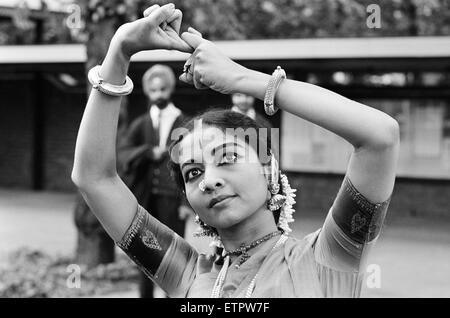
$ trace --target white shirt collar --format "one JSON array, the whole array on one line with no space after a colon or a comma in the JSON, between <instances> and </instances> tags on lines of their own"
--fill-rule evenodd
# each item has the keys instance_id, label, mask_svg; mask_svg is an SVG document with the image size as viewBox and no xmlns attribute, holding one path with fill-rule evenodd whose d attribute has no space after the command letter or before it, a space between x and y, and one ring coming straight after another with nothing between
<instances>
[{"instance_id":1,"label":"white shirt collar","mask_svg":"<svg viewBox=\"0 0 450 318\"><path fill-rule=\"evenodd\" d=\"M176 107L175 106L173 103L169 103L165 108L161 110L159 107L153 104L150 108L150 116L155 116L157 117L161 114L162 117L170 116L171 117L175 116L176 117L180 115L181 114L181 110Z\"/></svg>"},{"instance_id":2,"label":"white shirt collar","mask_svg":"<svg viewBox=\"0 0 450 318\"><path fill-rule=\"evenodd\" d=\"M162 110L155 105L152 105L149 112L151 117L154 128L159 130L160 138L160 146L165 146L168 137L172 126L175 121L182 112L172 103L170 103ZM162 123L160 126L159 120L161 118Z\"/></svg>"},{"instance_id":3,"label":"white shirt collar","mask_svg":"<svg viewBox=\"0 0 450 318\"><path fill-rule=\"evenodd\" d=\"M255 120L256 116L256 113L253 107L247 110L247 112L242 112L237 106L233 106L231 110L242 114L247 116Z\"/></svg>"}]
</instances>

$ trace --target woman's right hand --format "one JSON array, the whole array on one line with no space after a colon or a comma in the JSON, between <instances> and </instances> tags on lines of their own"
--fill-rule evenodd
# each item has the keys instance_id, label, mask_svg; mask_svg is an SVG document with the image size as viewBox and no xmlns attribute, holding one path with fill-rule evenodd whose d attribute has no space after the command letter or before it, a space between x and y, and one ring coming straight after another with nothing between
<instances>
[{"instance_id":1,"label":"woman's right hand","mask_svg":"<svg viewBox=\"0 0 450 318\"><path fill-rule=\"evenodd\" d=\"M188 65L187 72L183 73L179 79L184 82L193 85L198 89L209 88L223 94L230 94L235 92L239 89L238 84L240 78L246 74L248 70L244 67L230 59L230 58L220 51L216 44L207 40L203 39L201 34L193 28L189 28L188 32L184 32L180 37L195 50L192 55L186 63Z\"/></svg>"},{"instance_id":2,"label":"woman's right hand","mask_svg":"<svg viewBox=\"0 0 450 318\"><path fill-rule=\"evenodd\" d=\"M182 18L182 12L176 8L171 2L161 7L158 5L153 5L144 11L144 17L135 21L122 25L115 34L112 41L118 45L124 55L129 59L134 54L146 50L160 49L175 50L190 53L194 51L185 41L180 38L179 34Z\"/></svg>"}]
</instances>

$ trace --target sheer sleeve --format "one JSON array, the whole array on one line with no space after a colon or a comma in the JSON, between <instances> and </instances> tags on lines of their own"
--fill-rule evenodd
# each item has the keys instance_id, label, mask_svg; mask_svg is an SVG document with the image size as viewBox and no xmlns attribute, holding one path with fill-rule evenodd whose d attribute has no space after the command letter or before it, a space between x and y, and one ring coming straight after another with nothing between
<instances>
[{"instance_id":1,"label":"sheer sleeve","mask_svg":"<svg viewBox=\"0 0 450 318\"><path fill-rule=\"evenodd\" d=\"M189 245L185 240L178 235L149 214L142 206L138 205L136 214L130 226L120 242L116 243L138 266L149 278L157 284L171 297L185 297L189 288L195 277L195 271L198 255L194 248Z\"/></svg>"},{"instance_id":2,"label":"sheer sleeve","mask_svg":"<svg viewBox=\"0 0 450 318\"><path fill-rule=\"evenodd\" d=\"M365 271L364 267L367 255L378 237L386 214L390 199L380 203L372 203L368 200L354 187L349 178L345 177L343 183L320 231L316 233L316 240L314 244L314 254L318 266L319 276L324 290L328 296L341 296L358 297L361 291L361 286Z\"/></svg>"}]
</instances>

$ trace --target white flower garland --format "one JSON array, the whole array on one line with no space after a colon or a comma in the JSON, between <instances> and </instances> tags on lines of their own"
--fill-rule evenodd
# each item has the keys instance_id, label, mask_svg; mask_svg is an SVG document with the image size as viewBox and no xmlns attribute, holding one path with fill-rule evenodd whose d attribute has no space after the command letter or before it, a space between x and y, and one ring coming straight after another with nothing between
<instances>
[{"instance_id":1,"label":"white flower garland","mask_svg":"<svg viewBox=\"0 0 450 318\"><path fill-rule=\"evenodd\" d=\"M295 211L293 208L293 206L296 202L294 198L296 197L296 189L292 189L290 185L286 175L280 173L280 177L281 189L282 195L284 195L286 199L282 206L278 223L278 227L282 229L286 233L284 234L289 234L292 230L289 225L289 223L294 222L293 214Z\"/></svg>"}]
</instances>

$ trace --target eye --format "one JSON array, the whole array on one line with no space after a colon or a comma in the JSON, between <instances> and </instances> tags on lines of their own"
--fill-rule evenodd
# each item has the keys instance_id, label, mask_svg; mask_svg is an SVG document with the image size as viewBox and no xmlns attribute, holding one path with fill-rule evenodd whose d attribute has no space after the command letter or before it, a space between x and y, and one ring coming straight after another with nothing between
<instances>
[{"instance_id":1,"label":"eye","mask_svg":"<svg viewBox=\"0 0 450 318\"><path fill-rule=\"evenodd\" d=\"M219 162L219 165L226 164L235 163L237 161L238 157L237 153L229 152L231 153L225 153L222 158Z\"/></svg>"},{"instance_id":2,"label":"eye","mask_svg":"<svg viewBox=\"0 0 450 318\"><path fill-rule=\"evenodd\" d=\"M194 168L189 170L185 173L185 182L188 182L196 178L201 175L202 171L198 168Z\"/></svg>"}]
</instances>

